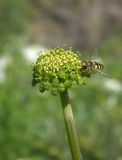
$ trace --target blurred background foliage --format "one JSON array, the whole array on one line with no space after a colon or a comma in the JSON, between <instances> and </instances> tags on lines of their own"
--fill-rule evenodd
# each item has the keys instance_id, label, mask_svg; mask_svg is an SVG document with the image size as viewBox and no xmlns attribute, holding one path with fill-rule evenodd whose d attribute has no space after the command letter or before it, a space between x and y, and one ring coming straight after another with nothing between
<instances>
[{"instance_id":1,"label":"blurred background foliage","mask_svg":"<svg viewBox=\"0 0 122 160\"><path fill-rule=\"evenodd\" d=\"M53 47L66 45L67 47L71 46L75 49L80 51L84 57L85 54L86 59L92 55L87 53L93 53L97 47L97 57L105 64L105 72L112 77L112 80L104 77L98 73L91 77L88 81L86 86L79 86L70 90L71 101L72 103L81 149L85 160L122 160L122 11L121 13L122 4L122 0L98 0L89 1L91 0L70 0L64 1L54 0L50 1L46 0L29 0L25 1L7 0L0 0L0 160L70 160L71 158L67 139L65 129L59 97L52 96L48 93L40 94L37 88L33 88L31 85L33 63L40 50L52 48Z\"/></svg>"}]
</instances>

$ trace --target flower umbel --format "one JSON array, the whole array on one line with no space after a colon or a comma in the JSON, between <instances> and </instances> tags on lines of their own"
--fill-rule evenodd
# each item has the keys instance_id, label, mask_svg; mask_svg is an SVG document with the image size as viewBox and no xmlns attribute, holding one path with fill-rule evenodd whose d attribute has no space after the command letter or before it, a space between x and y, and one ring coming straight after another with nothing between
<instances>
[{"instance_id":1,"label":"flower umbel","mask_svg":"<svg viewBox=\"0 0 122 160\"><path fill-rule=\"evenodd\" d=\"M73 49L65 50L62 48L54 48L56 49L52 49L41 54L37 60L36 63L33 68L33 76L32 85L34 86L37 84L39 84L39 88L40 92L43 92L47 90L50 90L53 95L55 95L58 93L62 92L66 89L71 87L77 84L81 84L80 85L84 84L85 79L83 78L86 76L81 73L82 64L82 60L81 62L80 57L77 53L75 53L71 50Z\"/></svg>"}]
</instances>

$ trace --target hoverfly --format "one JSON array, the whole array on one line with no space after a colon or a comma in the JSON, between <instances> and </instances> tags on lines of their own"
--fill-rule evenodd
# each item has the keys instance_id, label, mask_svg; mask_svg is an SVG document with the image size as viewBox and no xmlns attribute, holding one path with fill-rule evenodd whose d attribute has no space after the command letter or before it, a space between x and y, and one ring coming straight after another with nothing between
<instances>
[{"instance_id":1,"label":"hoverfly","mask_svg":"<svg viewBox=\"0 0 122 160\"><path fill-rule=\"evenodd\" d=\"M103 68L104 70L104 65L96 61L92 60L88 61L82 61L82 65L81 70L82 73L88 76L90 76L90 73L93 72L97 72L101 74L106 77L111 79L109 76L102 72Z\"/></svg>"}]
</instances>

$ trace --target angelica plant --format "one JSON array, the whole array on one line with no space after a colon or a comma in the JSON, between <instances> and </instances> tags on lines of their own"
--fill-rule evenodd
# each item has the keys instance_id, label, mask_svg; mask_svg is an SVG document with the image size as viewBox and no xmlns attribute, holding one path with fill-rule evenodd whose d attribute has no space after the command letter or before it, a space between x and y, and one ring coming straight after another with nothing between
<instances>
[{"instance_id":1,"label":"angelica plant","mask_svg":"<svg viewBox=\"0 0 122 160\"><path fill-rule=\"evenodd\" d=\"M78 53L74 53L71 49L65 50L62 48L55 48L40 54L33 68L33 77L32 84L33 86L38 85L40 93L41 92L42 93L46 91L50 91L52 95L60 95L60 98L62 106L65 124L70 147L73 160L82 160L82 158L79 144L76 132L74 119L68 93L68 88L70 88L76 85L84 85L86 78L90 77L90 73L84 67L83 62L80 58L80 56Z\"/></svg>"}]
</instances>

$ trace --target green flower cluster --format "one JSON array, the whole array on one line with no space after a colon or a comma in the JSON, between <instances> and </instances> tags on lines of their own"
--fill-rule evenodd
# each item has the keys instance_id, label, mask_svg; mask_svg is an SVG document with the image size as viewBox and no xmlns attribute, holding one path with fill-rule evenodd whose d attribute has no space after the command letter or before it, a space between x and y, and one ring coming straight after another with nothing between
<instances>
[{"instance_id":1,"label":"green flower cluster","mask_svg":"<svg viewBox=\"0 0 122 160\"><path fill-rule=\"evenodd\" d=\"M82 61L80 60L80 56L72 51L72 49L66 50L65 50L62 48L54 48L56 49L52 49L41 54L37 60L36 63L33 68L33 76L32 85L34 86L37 84L39 84L39 88L40 92L43 92L47 90L50 90L53 95L55 95L60 92L62 92L66 89L72 87L73 85L80 84L84 84L84 77L81 73Z\"/></svg>"}]
</instances>

